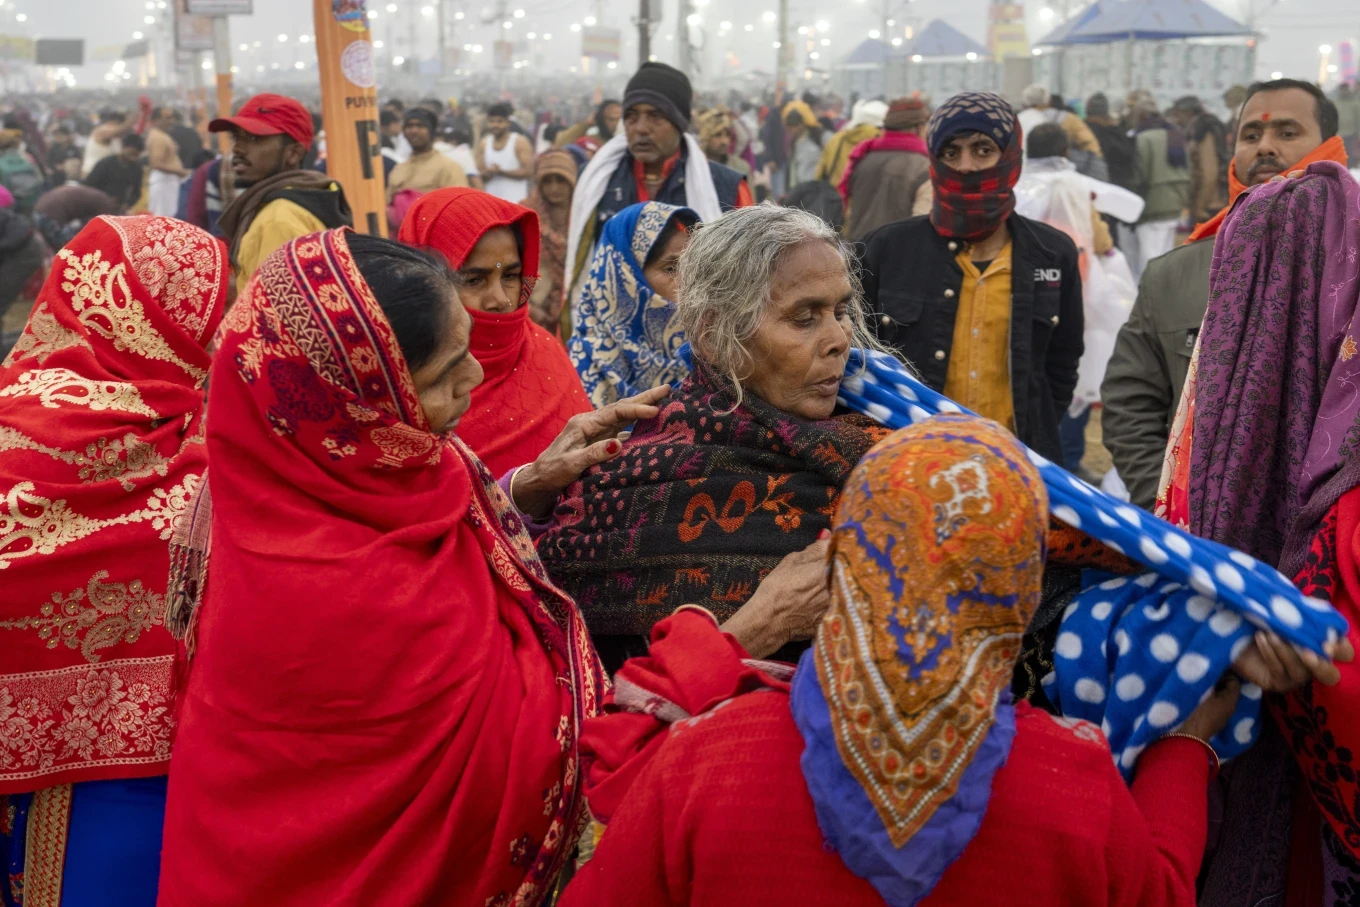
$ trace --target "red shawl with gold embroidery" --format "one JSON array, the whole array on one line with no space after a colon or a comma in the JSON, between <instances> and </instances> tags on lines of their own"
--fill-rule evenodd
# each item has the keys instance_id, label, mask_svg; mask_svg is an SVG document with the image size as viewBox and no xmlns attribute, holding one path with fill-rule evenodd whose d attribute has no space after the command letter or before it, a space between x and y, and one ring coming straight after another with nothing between
<instances>
[{"instance_id":1,"label":"red shawl with gold embroidery","mask_svg":"<svg viewBox=\"0 0 1360 907\"><path fill-rule=\"evenodd\" d=\"M98 217L58 253L22 336L0 371L0 715L0 794L32 791L77 781L154 776L167 772L173 727L173 670L176 644L163 625L169 542L175 521L196 491L206 463L202 432L202 387L210 362L204 348L222 318L228 272L222 245L205 232L173 218Z\"/></svg>"},{"instance_id":2,"label":"red shawl with gold embroidery","mask_svg":"<svg viewBox=\"0 0 1360 907\"><path fill-rule=\"evenodd\" d=\"M160 891L161 905L540 904L575 842L583 818L576 748L580 721L595 712L604 682L573 602L549 584L523 527L491 477L460 440L430 433L391 326L355 266L342 230L296 239L266 261L228 316L211 381L208 439L213 510L209 569L168 798Z\"/></svg>"}]
</instances>

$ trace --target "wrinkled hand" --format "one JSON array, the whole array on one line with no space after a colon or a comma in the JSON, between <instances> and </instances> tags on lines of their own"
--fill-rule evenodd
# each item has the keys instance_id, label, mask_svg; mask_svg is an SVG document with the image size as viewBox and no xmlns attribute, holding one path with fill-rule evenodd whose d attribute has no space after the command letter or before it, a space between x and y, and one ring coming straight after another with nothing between
<instances>
[{"instance_id":1,"label":"wrinkled hand","mask_svg":"<svg viewBox=\"0 0 1360 907\"><path fill-rule=\"evenodd\" d=\"M752 596L721 628L732 634L754 658L764 658L776 651L787 642L812 638L820 621L830 605L827 559L829 532L802 550L787 555L761 582Z\"/></svg>"},{"instance_id":2,"label":"wrinkled hand","mask_svg":"<svg viewBox=\"0 0 1360 907\"><path fill-rule=\"evenodd\" d=\"M1237 705L1240 689L1240 681L1229 673L1220 684L1218 689L1208 698L1198 705L1182 725L1177 729L1179 733L1187 734L1207 743L1227 725Z\"/></svg>"},{"instance_id":3,"label":"wrinkled hand","mask_svg":"<svg viewBox=\"0 0 1360 907\"><path fill-rule=\"evenodd\" d=\"M624 428L639 420L655 417L659 412L658 404L669 395L669 386L663 385L597 410L572 417L549 447L532 463L520 468L512 483L515 504L520 511L540 521L550 514L560 494L590 468L616 457L624 448L618 436Z\"/></svg>"},{"instance_id":4,"label":"wrinkled hand","mask_svg":"<svg viewBox=\"0 0 1360 907\"><path fill-rule=\"evenodd\" d=\"M1246 681L1254 683L1271 692L1287 692L1301 687L1315 679L1326 685L1335 685L1340 679L1340 673L1334 662L1348 663L1354 660L1355 652L1349 640L1343 639L1323 646L1328 658L1325 659L1310 651L1298 648L1272 633L1258 631L1252 642L1234 663L1234 669Z\"/></svg>"}]
</instances>

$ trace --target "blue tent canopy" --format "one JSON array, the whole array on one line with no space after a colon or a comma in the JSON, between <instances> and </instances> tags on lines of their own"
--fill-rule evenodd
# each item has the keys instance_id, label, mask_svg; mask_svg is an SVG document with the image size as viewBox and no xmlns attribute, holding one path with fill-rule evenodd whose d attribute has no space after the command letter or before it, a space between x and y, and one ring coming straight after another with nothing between
<instances>
[{"instance_id":1,"label":"blue tent canopy","mask_svg":"<svg viewBox=\"0 0 1360 907\"><path fill-rule=\"evenodd\" d=\"M1107 43L1123 40L1173 40L1207 37L1249 36L1252 32L1249 28L1218 11L1202 0L1098 0L1094 4L1038 41L1037 45L1066 45Z\"/></svg>"},{"instance_id":2,"label":"blue tent canopy","mask_svg":"<svg viewBox=\"0 0 1360 907\"><path fill-rule=\"evenodd\" d=\"M893 54L893 50L887 43L877 39L867 39L862 42L842 61L842 65L880 65L886 62Z\"/></svg>"},{"instance_id":3,"label":"blue tent canopy","mask_svg":"<svg viewBox=\"0 0 1360 907\"><path fill-rule=\"evenodd\" d=\"M986 47L959 31L940 19L935 19L930 22L901 53L905 55L919 55L924 58L935 57L963 57L970 53L975 53L980 57L991 57Z\"/></svg>"}]
</instances>

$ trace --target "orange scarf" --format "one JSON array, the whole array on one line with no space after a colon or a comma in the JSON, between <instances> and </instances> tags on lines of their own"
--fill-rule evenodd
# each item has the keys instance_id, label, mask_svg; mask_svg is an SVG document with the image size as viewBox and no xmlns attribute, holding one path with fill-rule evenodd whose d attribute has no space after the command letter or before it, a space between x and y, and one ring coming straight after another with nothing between
<instances>
[{"instance_id":1,"label":"orange scarf","mask_svg":"<svg viewBox=\"0 0 1360 907\"><path fill-rule=\"evenodd\" d=\"M1249 188L1239 181L1235 172L1235 165L1230 163L1228 172L1229 190L1229 200L1227 205L1216 215L1208 221L1197 226L1191 234L1186 243L1191 243L1207 237L1216 236L1223 222L1239 196ZM1307 155L1291 167L1289 171L1305 169L1310 164L1321 161L1332 161L1348 167L1348 158L1343 140L1339 135L1326 140Z\"/></svg>"}]
</instances>

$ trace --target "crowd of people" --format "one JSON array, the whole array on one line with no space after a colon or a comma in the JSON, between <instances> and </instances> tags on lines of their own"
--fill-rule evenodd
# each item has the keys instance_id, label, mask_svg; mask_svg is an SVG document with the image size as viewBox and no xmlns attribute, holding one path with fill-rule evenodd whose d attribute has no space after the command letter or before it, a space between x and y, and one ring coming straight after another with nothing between
<instances>
[{"instance_id":1,"label":"crowd of people","mask_svg":"<svg viewBox=\"0 0 1360 907\"><path fill-rule=\"evenodd\" d=\"M342 182L328 174L320 119L298 98L260 93L201 126L175 106L6 112L0 138L0 397L0 856L7 865L4 907L279 904L635 905L816 904L1344 905L1360 890L1360 702L1353 659L1360 612L1359 402L1360 186L1345 167L1360 138L1360 95L1285 78L1230 91L1226 124L1191 96L1163 108L1149 92L1070 104L1036 84L1017 103L990 92L854 101L777 95L763 104L698 97L681 71L652 61L634 72L623 95L571 112L387 100L380 111L389 239L357 232ZM1095 410L1115 468L1087 473L1088 425Z\"/></svg>"}]
</instances>

